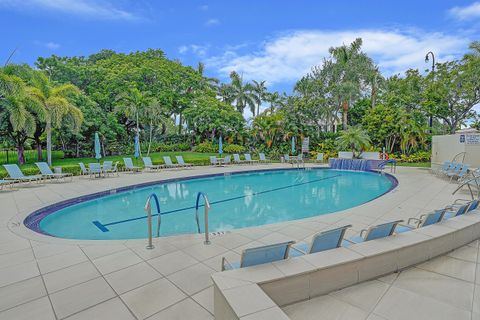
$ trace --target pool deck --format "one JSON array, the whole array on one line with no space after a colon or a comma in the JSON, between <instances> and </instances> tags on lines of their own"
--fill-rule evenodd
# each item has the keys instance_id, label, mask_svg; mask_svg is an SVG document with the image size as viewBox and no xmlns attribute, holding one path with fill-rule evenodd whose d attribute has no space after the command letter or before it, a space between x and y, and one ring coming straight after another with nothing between
<instances>
[{"instance_id":1,"label":"pool deck","mask_svg":"<svg viewBox=\"0 0 480 320\"><path fill-rule=\"evenodd\" d=\"M212 245L204 245L202 235L187 235L154 239L155 249L145 250L146 240L86 241L63 240L37 234L22 225L23 218L34 210L70 198L128 185L157 180L196 175L258 169L287 168L291 165L269 164L251 166L201 167L185 170L164 170L157 173L122 174L118 177L103 179L74 178L74 182L60 183L48 183L0 193L0 319L213 319L213 290L210 275L219 271L222 255L233 261L239 260L241 251L246 248L283 241L292 240L309 242L311 235L319 231L347 224L354 224L347 236L355 234L367 226L397 219L407 219L450 204L457 198L468 198L466 193L451 195L456 186L434 176L426 169L398 167L396 176L400 185L391 192L369 203L333 214L252 228L235 230L226 234L211 237ZM477 279L479 245L477 241L447 255L398 273L284 308L291 319L341 319L455 319L480 319L480 275Z\"/></svg>"}]
</instances>

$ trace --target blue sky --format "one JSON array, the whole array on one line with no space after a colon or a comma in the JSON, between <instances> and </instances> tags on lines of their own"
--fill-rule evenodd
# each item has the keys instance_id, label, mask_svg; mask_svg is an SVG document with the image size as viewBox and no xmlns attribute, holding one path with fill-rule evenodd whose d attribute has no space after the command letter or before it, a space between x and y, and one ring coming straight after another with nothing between
<instances>
[{"instance_id":1,"label":"blue sky","mask_svg":"<svg viewBox=\"0 0 480 320\"><path fill-rule=\"evenodd\" d=\"M12 62L33 63L38 56L62 55L88 55L104 49L126 52L156 48L164 50L169 58L181 60L185 64L196 65L199 60L206 63L208 74L225 80L230 70L236 70L247 79L266 80L270 89L290 92L295 81L328 55L328 48L350 42L357 37L364 38L364 49L387 75L404 71L409 68L426 68L424 57L426 52L432 50L439 61L459 57L466 51L470 40L480 39L480 2L468 1L417 0L389 1L358 0L354 1L286 1L282 0L206 1L52 0L0 0L0 25L2 32L2 43L0 53L0 65L4 63L11 51L18 47Z\"/></svg>"}]
</instances>

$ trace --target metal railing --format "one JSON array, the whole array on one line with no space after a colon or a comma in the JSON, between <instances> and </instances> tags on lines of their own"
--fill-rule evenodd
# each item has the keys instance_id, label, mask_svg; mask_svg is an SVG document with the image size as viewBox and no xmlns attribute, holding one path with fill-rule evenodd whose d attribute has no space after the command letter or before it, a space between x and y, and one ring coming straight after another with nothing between
<instances>
[{"instance_id":1,"label":"metal railing","mask_svg":"<svg viewBox=\"0 0 480 320\"><path fill-rule=\"evenodd\" d=\"M161 218L161 214L159 201L157 196L154 192L148 196L144 209L146 212L147 210L148 231L148 245L145 247L148 249L153 249L154 247L153 243L152 242L152 224L151 205L151 199L153 198L155 201L158 216L157 229L157 237L159 237L160 233Z\"/></svg>"},{"instance_id":2,"label":"metal railing","mask_svg":"<svg viewBox=\"0 0 480 320\"><path fill-rule=\"evenodd\" d=\"M195 216L197 225L197 229L198 233L201 233L199 220L198 211L200 198L203 197L204 201L204 208L205 235L205 239L204 243L205 245L209 245L210 243L209 239L208 224L208 213L210 208L210 204L208 200L208 197L202 192L198 192L196 200L196 204L195 209L196 207Z\"/></svg>"},{"instance_id":3,"label":"metal railing","mask_svg":"<svg viewBox=\"0 0 480 320\"><path fill-rule=\"evenodd\" d=\"M469 190L472 200L475 199L475 196L473 191L471 187L473 185L475 185L477 190L477 197L479 197L480 195L480 187L479 183L480 181L480 177L478 177L473 174L471 175L474 177L463 181L452 193L452 195L456 194L457 192L465 186L467 186Z\"/></svg>"}]
</instances>

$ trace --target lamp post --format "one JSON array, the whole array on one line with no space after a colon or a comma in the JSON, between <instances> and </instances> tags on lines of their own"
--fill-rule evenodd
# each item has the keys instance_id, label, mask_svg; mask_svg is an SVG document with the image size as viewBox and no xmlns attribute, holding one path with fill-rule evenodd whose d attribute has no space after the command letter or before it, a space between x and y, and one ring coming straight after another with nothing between
<instances>
[{"instance_id":1,"label":"lamp post","mask_svg":"<svg viewBox=\"0 0 480 320\"><path fill-rule=\"evenodd\" d=\"M435 71L435 56L433 52L431 51L430 51L426 54L425 58L425 62L428 63L429 61L429 56L431 55L432 62L431 71L433 74ZM433 117L430 113L429 122L430 132L432 132L433 122Z\"/></svg>"}]
</instances>

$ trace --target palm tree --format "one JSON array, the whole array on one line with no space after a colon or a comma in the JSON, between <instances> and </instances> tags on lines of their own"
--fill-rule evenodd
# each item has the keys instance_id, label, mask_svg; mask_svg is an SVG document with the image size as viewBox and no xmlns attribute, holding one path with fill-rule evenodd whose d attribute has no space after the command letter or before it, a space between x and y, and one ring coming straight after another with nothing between
<instances>
[{"instance_id":1,"label":"palm tree","mask_svg":"<svg viewBox=\"0 0 480 320\"><path fill-rule=\"evenodd\" d=\"M219 82L219 80L215 78L205 76L204 74L205 68L205 64L201 62L199 62L197 66L197 72L200 74L201 78L199 85L200 88L210 87L211 89L216 90L218 86Z\"/></svg>"},{"instance_id":2,"label":"palm tree","mask_svg":"<svg viewBox=\"0 0 480 320\"><path fill-rule=\"evenodd\" d=\"M253 80L253 90L257 97L257 106L256 115L258 116L260 113L260 109L261 103L265 100L267 92L267 87L266 89L265 82L267 81L261 81L259 82L255 80ZM253 115L255 116L255 114L253 111Z\"/></svg>"},{"instance_id":3,"label":"palm tree","mask_svg":"<svg viewBox=\"0 0 480 320\"><path fill-rule=\"evenodd\" d=\"M361 52L362 39L357 37L349 46L345 45L330 48L329 51L335 61L331 66L335 71L337 78L336 93L340 100L343 113L343 128L346 129L348 125L348 111L353 99L360 95L362 90L362 86L367 82L366 76L373 73L370 72L375 68L372 61L365 53Z\"/></svg>"},{"instance_id":4,"label":"palm tree","mask_svg":"<svg viewBox=\"0 0 480 320\"><path fill-rule=\"evenodd\" d=\"M150 153L154 132L158 127L162 126L162 132L166 131L166 125L167 117L161 105L158 100L151 98L153 99L149 99L149 104L142 109L140 113L140 118L147 123L149 128L149 140L147 152L147 157Z\"/></svg>"},{"instance_id":5,"label":"palm tree","mask_svg":"<svg viewBox=\"0 0 480 320\"><path fill-rule=\"evenodd\" d=\"M135 122L136 132L138 135L140 131L140 125L139 120L140 114L142 110L151 104L151 99L148 97L149 93L147 92L142 92L135 87L128 91L117 96L116 100L117 104L117 110L124 114L128 119L134 119Z\"/></svg>"},{"instance_id":6,"label":"palm tree","mask_svg":"<svg viewBox=\"0 0 480 320\"><path fill-rule=\"evenodd\" d=\"M231 85L235 106L238 111L243 114L244 111L247 106L249 107L254 117L255 115L255 110L258 103L261 103L258 98L255 94L254 89L252 85L248 83L244 83L242 78L239 74L234 71L232 71L230 75L231 81Z\"/></svg>"},{"instance_id":7,"label":"palm tree","mask_svg":"<svg viewBox=\"0 0 480 320\"><path fill-rule=\"evenodd\" d=\"M284 95L280 95L278 92L275 92L271 93L267 93L266 96L266 101L269 102L270 106L270 113L273 113L277 107L278 108L281 107L285 105L285 97Z\"/></svg>"},{"instance_id":8,"label":"palm tree","mask_svg":"<svg viewBox=\"0 0 480 320\"><path fill-rule=\"evenodd\" d=\"M7 130L8 134L12 137L16 144L18 161L21 165L25 162L24 151L24 145L29 136L36 130L36 119L44 120L46 117L46 111L43 107L37 100L32 98L26 91L27 87L23 80L17 76L9 73L4 70L0 70L0 119L8 119L10 127Z\"/></svg>"},{"instance_id":9,"label":"palm tree","mask_svg":"<svg viewBox=\"0 0 480 320\"><path fill-rule=\"evenodd\" d=\"M354 158L359 158L360 154L366 149L370 147L371 143L370 138L365 130L364 130L359 126L355 127L351 127L346 130L342 131L340 135L336 140L339 150L344 150L348 149L352 151Z\"/></svg>"},{"instance_id":10,"label":"palm tree","mask_svg":"<svg viewBox=\"0 0 480 320\"><path fill-rule=\"evenodd\" d=\"M68 84L56 85L52 84L45 74L37 72L32 79L32 86L26 88L27 94L34 99L41 105L42 105L46 112L45 123L45 128L47 143L47 161L50 166L52 163L52 129L60 127L63 121L67 119L73 122L74 130L78 131L83 121L83 112L71 102L71 98L76 95L80 94L80 90L72 84Z\"/></svg>"}]
</instances>

